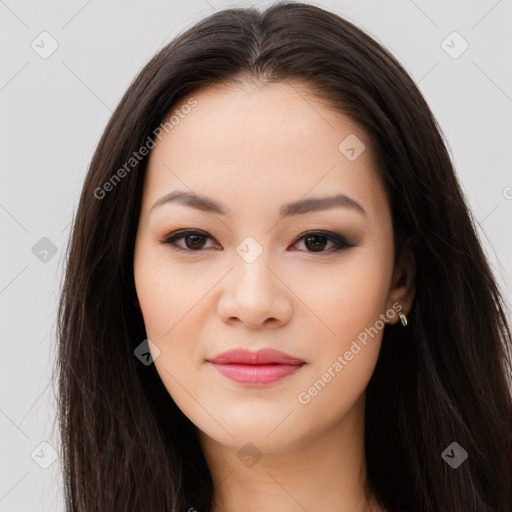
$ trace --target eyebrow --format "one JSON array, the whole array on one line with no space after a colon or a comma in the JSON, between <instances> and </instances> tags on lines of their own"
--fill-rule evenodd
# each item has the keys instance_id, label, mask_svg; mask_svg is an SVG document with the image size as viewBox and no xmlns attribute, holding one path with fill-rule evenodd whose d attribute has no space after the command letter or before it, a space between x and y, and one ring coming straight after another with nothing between
<instances>
[{"instance_id":1,"label":"eyebrow","mask_svg":"<svg viewBox=\"0 0 512 512\"><path fill-rule=\"evenodd\" d=\"M303 199L293 202L283 204L280 212L282 217L304 214L310 212L319 211L337 207L342 207L352 209L366 215L364 208L355 200L343 194L340 194L332 196L319 198L313 198ZM165 204L176 203L188 206L203 211L217 214L229 217L230 213L228 209L211 198L184 191L174 191L163 196L154 203L150 210L150 214L156 208Z\"/></svg>"}]
</instances>

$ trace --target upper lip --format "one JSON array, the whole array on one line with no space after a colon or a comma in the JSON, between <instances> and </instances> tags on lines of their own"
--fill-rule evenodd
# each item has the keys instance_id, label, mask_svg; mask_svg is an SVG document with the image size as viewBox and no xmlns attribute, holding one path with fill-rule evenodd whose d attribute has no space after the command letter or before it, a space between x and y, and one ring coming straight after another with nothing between
<instances>
[{"instance_id":1,"label":"upper lip","mask_svg":"<svg viewBox=\"0 0 512 512\"><path fill-rule=\"evenodd\" d=\"M220 364L242 364L253 365L276 364L300 365L304 363L304 360L274 349L262 349L255 352L244 349L233 349L207 360L213 363Z\"/></svg>"}]
</instances>

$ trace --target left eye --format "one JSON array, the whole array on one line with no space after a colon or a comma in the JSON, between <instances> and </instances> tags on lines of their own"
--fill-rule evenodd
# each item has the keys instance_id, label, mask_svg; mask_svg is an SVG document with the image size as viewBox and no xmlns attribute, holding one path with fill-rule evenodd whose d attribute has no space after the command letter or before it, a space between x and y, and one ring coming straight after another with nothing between
<instances>
[{"instance_id":1,"label":"left eye","mask_svg":"<svg viewBox=\"0 0 512 512\"><path fill-rule=\"evenodd\" d=\"M318 232L308 232L295 239L293 245L300 241L304 240L305 246L312 249L305 252L318 252L322 253L327 252L336 252L343 249L347 249L356 246L337 233L317 231ZM204 232L193 230L173 232L160 241L163 244L171 245L173 249L189 252L200 252L204 247L204 243L206 239L213 239ZM179 245L175 242L182 239L185 239L185 247ZM334 244L329 251L324 250L330 241Z\"/></svg>"}]
</instances>

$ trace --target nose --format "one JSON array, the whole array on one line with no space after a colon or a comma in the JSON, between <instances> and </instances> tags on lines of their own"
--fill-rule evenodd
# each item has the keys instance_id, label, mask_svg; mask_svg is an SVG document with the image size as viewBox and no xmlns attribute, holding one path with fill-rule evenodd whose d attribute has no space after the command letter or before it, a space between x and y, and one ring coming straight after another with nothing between
<instances>
[{"instance_id":1,"label":"nose","mask_svg":"<svg viewBox=\"0 0 512 512\"><path fill-rule=\"evenodd\" d=\"M218 315L226 323L234 323L239 322L252 329L273 328L282 326L289 322L293 313L293 305L291 299L293 294L277 271L269 267L267 260L263 253L255 262L248 263L241 259L235 262L235 267L223 281L223 288L218 305Z\"/></svg>"}]
</instances>

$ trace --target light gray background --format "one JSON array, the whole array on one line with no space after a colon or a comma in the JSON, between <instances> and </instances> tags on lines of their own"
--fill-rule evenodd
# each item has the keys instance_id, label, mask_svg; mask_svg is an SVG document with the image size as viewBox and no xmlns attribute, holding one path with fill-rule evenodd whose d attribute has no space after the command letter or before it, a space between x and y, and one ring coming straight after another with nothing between
<instances>
[{"instance_id":1,"label":"light gray background","mask_svg":"<svg viewBox=\"0 0 512 512\"><path fill-rule=\"evenodd\" d=\"M0 0L0 45L1 165L0 221L2 241L0 283L2 346L0 402L0 512L64 511L58 459L45 470L39 464L52 462L52 447L57 447L53 385L49 378L55 349L55 316L65 248L71 220L90 159L106 122L132 79L155 52L179 32L215 10L234 5L265 5L269 2L224 2L219 0L153 1L143 2L111 0L26 1ZM438 120L448 142L459 175L479 226L479 233L507 301L511 299L512 259L510 228L512 224L512 4L511 0L453 1L402 0L398 1L317 1L366 30L394 54L414 78ZM32 42L49 49L49 40L41 41L40 33L46 30L58 43L58 49L45 60L31 48ZM43 261L31 249L45 236L56 246L56 254ZM461 49L461 40L450 38L442 47L442 42L455 30L470 44L466 52L454 59L443 49L450 44L452 53Z\"/></svg>"}]
</instances>

